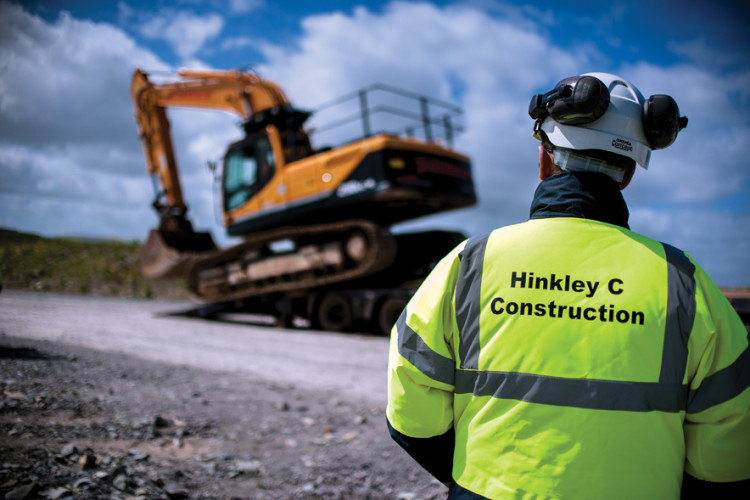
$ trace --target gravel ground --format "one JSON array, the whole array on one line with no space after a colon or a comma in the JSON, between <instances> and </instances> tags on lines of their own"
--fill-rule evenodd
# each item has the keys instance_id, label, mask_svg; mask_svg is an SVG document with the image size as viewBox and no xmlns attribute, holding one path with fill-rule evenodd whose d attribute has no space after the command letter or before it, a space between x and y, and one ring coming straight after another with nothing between
<instances>
[{"instance_id":1,"label":"gravel ground","mask_svg":"<svg viewBox=\"0 0 750 500\"><path fill-rule=\"evenodd\" d=\"M417 466L388 438L383 409L343 399L333 390L314 391L261 379L245 373L223 373L169 365L62 343L14 337L0 329L0 495L7 499L40 498L180 499L185 498L320 499L445 499L446 489Z\"/></svg>"}]
</instances>

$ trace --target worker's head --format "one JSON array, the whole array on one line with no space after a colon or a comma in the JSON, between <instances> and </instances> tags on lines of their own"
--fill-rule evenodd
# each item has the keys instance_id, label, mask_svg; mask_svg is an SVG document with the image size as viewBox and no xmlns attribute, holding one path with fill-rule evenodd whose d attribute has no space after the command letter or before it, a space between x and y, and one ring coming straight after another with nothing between
<instances>
[{"instance_id":1,"label":"worker's head","mask_svg":"<svg viewBox=\"0 0 750 500\"><path fill-rule=\"evenodd\" d=\"M665 95L655 95L645 99L639 90L629 82L617 76L604 73L588 73L584 75L563 79L549 93L534 95L529 106L529 115L535 119L534 136L543 143L540 149L540 158L544 153L552 163L553 169L600 172L610 176L624 188L632 176L636 163L647 170L652 150L666 148L674 142L679 131L687 125L687 117L680 117L678 106L672 97Z\"/></svg>"}]
</instances>

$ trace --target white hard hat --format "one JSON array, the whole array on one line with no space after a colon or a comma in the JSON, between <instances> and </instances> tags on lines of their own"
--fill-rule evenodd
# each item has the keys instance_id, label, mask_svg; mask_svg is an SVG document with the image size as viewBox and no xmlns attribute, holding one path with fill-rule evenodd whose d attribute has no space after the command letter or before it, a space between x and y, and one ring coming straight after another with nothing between
<instances>
[{"instance_id":1,"label":"white hard hat","mask_svg":"<svg viewBox=\"0 0 750 500\"><path fill-rule=\"evenodd\" d=\"M557 147L576 150L601 150L631 158L644 168L648 167L651 151L669 146L676 138L678 131L687 125L687 118L679 116L679 110L674 100L670 96L658 95L645 99L639 90L627 80L608 73L589 73L562 80L547 94L533 96L528 113L537 120L534 130L537 137L540 130L546 134L550 142Z\"/></svg>"}]
</instances>

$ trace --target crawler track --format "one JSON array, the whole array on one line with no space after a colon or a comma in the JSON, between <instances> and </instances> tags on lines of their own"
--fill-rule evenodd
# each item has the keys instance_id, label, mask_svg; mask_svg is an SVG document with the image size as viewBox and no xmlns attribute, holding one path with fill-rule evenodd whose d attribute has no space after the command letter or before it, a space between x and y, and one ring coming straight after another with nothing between
<instances>
[{"instance_id":1,"label":"crawler track","mask_svg":"<svg viewBox=\"0 0 750 500\"><path fill-rule=\"evenodd\" d=\"M211 302L228 301L260 295L323 286L372 274L391 265L394 260L397 249L395 238L387 229L366 220L351 220L339 222L298 227L279 228L248 237L243 243L209 255L193 263L187 274L187 286L191 294L200 301ZM272 243L282 241L291 248L281 252L272 250Z\"/></svg>"}]
</instances>

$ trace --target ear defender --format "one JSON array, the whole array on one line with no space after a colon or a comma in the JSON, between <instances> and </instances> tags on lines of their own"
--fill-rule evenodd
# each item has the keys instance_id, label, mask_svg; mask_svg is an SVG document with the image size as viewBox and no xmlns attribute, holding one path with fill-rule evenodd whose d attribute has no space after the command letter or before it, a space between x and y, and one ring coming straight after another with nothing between
<instances>
[{"instance_id":1,"label":"ear defender","mask_svg":"<svg viewBox=\"0 0 750 500\"><path fill-rule=\"evenodd\" d=\"M560 81L553 90L545 94L540 94L533 96L529 106L529 114L532 118L543 121L548 115L560 124L579 125L594 121L603 115L609 106L610 98L609 91L602 81L592 76L569 77Z\"/></svg>"},{"instance_id":2,"label":"ear defender","mask_svg":"<svg viewBox=\"0 0 750 500\"><path fill-rule=\"evenodd\" d=\"M651 96L645 101L643 109L643 123L644 133L648 141L650 146L653 150L666 148L672 144L676 139L678 132L687 126L688 121L688 117L680 117L679 110L676 102L671 96L658 94Z\"/></svg>"},{"instance_id":3,"label":"ear defender","mask_svg":"<svg viewBox=\"0 0 750 500\"><path fill-rule=\"evenodd\" d=\"M548 105L549 116L559 123L571 125L578 125L593 122L605 113L610 103L610 93L606 86L597 78L590 76L572 77L561 81L557 87L563 87L561 95Z\"/></svg>"},{"instance_id":4,"label":"ear defender","mask_svg":"<svg viewBox=\"0 0 750 500\"><path fill-rule=\"evenodd\" d=\"M548 116L558 123L564 125L582 125L595 121L604 115L609 107L611 96L608 88L599 78L589 75L585 75L563 79L550 92L533 96L529 105L529 115L536 120L533 135L539 139L542 124ZM658 94L650 97L643 103L642 118L643 132L651 150L667 148L676 140L678 132L687 126L688 118L680 116L677 104L671 96Z\"/></svg>"}]
</instances>

